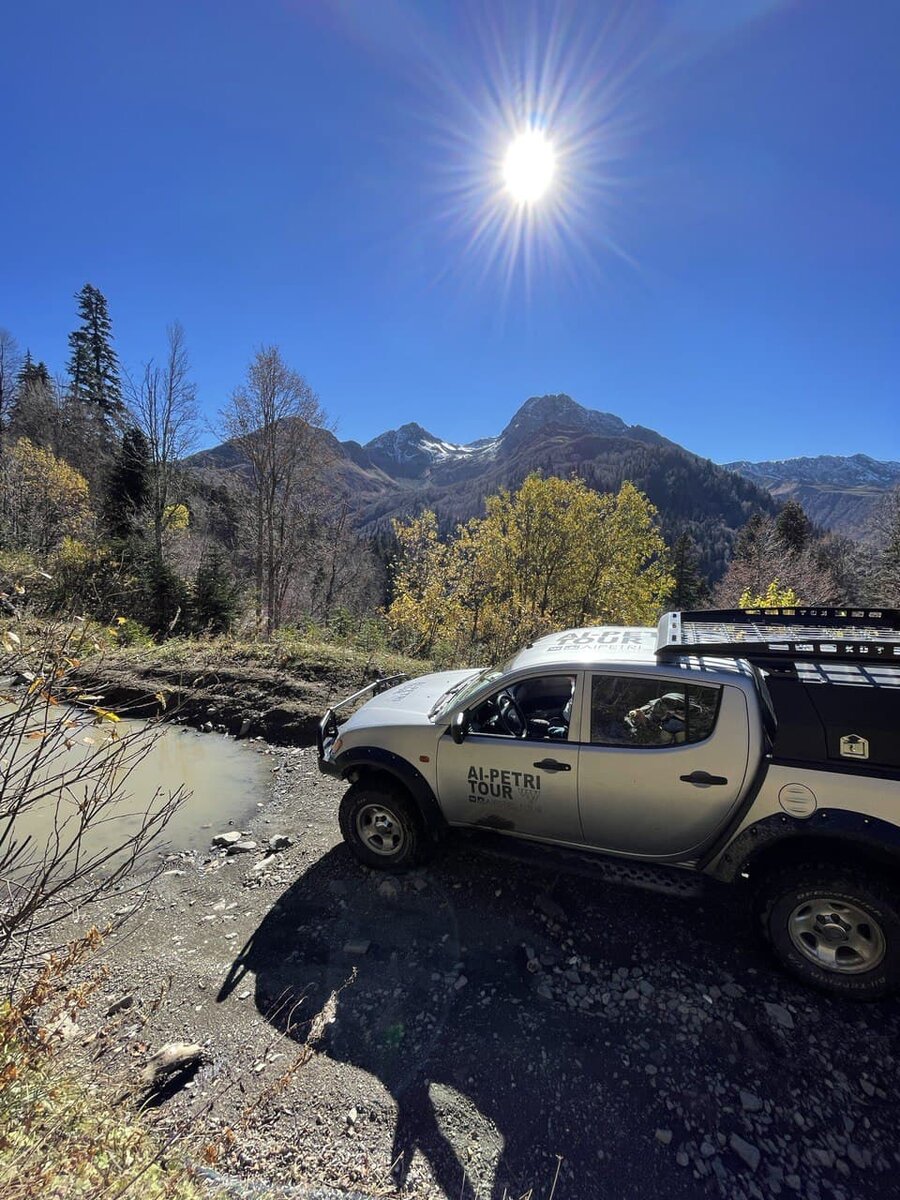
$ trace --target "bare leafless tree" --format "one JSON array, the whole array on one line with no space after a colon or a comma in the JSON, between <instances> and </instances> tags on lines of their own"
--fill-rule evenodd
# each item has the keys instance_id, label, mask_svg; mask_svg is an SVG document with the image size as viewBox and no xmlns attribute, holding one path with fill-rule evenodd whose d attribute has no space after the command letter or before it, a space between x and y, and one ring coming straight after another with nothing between
<instances>
[{"instance_id":1,"label":"bare leafless tree","mask_svg":"<svg viewBox=\"0 0 900 1200\"><path fill-rule=\"evenodd\" d=\"M310 544L310 554L304 581L305 606L310 615L327 626L339 612L356 616L374 611L382 597L384 581L370 543L356 533L353 527L350 504L346 497L339 501L323 495L314 523Z\"/></svg>"},{"instance_id":2,"label":"bare leafless tree","mask_svg":"<svg viewBox=\"0 0 900 1200\"><path fill-rule=\"evenodd\" d=\"M0 916L0 966L6 978L52 945L52 929L82 907L123 886L139 886L142 881L136 869L146 858L151 846L186 795L181 789L134 803L128 792L129 778L155 741L154 725L122 727L116 715L103 709L101 697L85 697L71 678L86 639L78 627L47 629L38 644L23 646L12 625L0 633L0 676L19 679L19 686L7 690L0 718Z\"/></svg>"},{"instance_id":3,"label":"bare leafless tree","mask_svg":"<svg viewBox=\"0 0 900 1200\"><path fill-rule=\"evenodd\" d=\"M220 417L224 436L239 449L247 461L253 507L256 630L270 635L280 626L285 598L297 565L302 543L302 526L309 498L326 466L328 454L323 431L327 420L318 398L306 380L286 365L277 346L260 347L249 365L245 383L235 391Z\"/></svg>"},{"instance_id":4,"label":"bare leafless tree","mask_svg":"<svg viewBox=\"0 0 900 1200\"><path fill-rule=\"evenodd\" d=\"M823 605L844 603L847 599L840 594L840 583L820 552L818 544L813 540L798 550L786 544L780 535L775 519L761 518L746 527L725 576L717 586L715 593L715 604L725 607L735 607L743 593L748 592L753 596L764 595L769 585L776 581L781 589L793 589L802 603Z\"/></svg>"},{"instance_id":5,"label":"bare leafless tree","mask_svg":"<svg viewBox=\"0 0 900 1200\"><path fill-rule=\"evenodd\" d=\"M900 608L900 487L886 495L873 513L867 530L868 538L873 547L869 560L868 579L872 602Z\"/></svg>"},{"instance_id":6,"label":"bare leafless tree","mask_svg":"<svg viewBox=\"0 0 900 1200\"><path fill-rule=\"evenodd\" d=\"M0 327L0 453L3 449L5 432L7 428L15 396L18 375L22 362L22 358L17 342L10 332Z\"/></svg>"},{"instance_id":7,"label":"bare leafless tree","mask_svg":"<svg viewBox=\"0 0 900 1200\"><path fill-rule=\"evenodd\" d=\"M162 561L164 536L170 507L181 498L176 484L182 476L181 462L196 443L198 423L195 386L190 377L190 366L183 327L176 321L167 330L168 348L163 364L147 363L138 382L129 384L129 407L132 418L147 440L151 467L150 501L155 553L158 561Z\"/></svg>"}]
</instances>

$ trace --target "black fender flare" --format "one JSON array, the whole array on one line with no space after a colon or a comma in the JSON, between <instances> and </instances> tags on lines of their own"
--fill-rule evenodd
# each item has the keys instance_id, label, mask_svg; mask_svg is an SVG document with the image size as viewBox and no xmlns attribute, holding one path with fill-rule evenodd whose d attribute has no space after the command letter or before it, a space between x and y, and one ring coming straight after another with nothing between
<instances>
[{"instance_id":1,"label":"black fender flare","mask_svg":"<svg viewBox=\"0 0 900 1200\"><path fill-rule=\"evenodd\" d=\"M355 782L354 775L363 773L367 770L389 775L398 780L412 797L419 810L426 828L432 837L439 838L447 828L446 820L433 790L422 774L403 757L378 747L357 747L340 753L334 760L335 772L348 781Z\"/></svg>"},{"instance_id":2,"label":"black fender flare","mask_svg":"<svg viewBox=\"0 0 900 1200\"><path fill-rule=\"evenodd\" d=\"M820 809L810 818L797 818L781 813L773 814L747 827L730 842L714 867L706 873L725 882L735 882L743 871L752 871L754 861L768 857L778 848L788 855L792 850L815 853L819 849L837 859L846 851L847 857L863 857L900 875L900 826L860 812L841 809Z\"/></svg>"}]
</instances>

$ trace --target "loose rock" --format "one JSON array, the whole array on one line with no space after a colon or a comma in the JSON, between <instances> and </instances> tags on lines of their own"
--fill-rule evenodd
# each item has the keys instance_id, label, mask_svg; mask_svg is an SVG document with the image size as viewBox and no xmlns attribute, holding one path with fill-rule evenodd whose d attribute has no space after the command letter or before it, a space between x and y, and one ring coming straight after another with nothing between
<instances>
[{"instance_id":1,"label":"loose rock","mask_svg":"<svg viewBox=\"0 0 900 1200\"><path fill-rule=\"evenodd\" d=\"M766 1011L773 1023L783 1028L790 1030L794 1029L794 1021L792 1016L788 1010L782 1005L766 1001L765 1006Z\"/></svg>"},{"instance_id":2,"label":"loose rock","mask_svg":"<svg viewBox=\"0 0 900 1200\"><path fill-rule=\"evenodd\" d=\"M758 1148L747 1141L736 1133L732 1133L729 1140L729 1144L732 1149L752 1171L755 1171L760 1161L760 1152Z\"/></svg>"},{"instance_id":3,"label":"loose rock","mask_svg":"<svg viewBox=\"0 0 900 1200\"><path fill-rule=\"evenodd\" d=\"M110 1005L105 1014L107 1018L112 1017L131 1008L134 1004L135 999L133 993L128 993Z\"/></svg>"},{"instance_id":4,"label":"loose rock","mask_svg":"<svg viewBox=\"0 0 900 1200\"><path fill-rule=\"evenodd\" d=\"M215 847L226 848L233 845L241 840L242 836L239 831L231 830L214 836L211 844Z\"/></svg>"},{"instance_id":5,"label":"loose rock","mask_svg":"<svg viewBox=\"0 0 900 1200\"><path fill-rule=\"evenodd\" d=\"M142 1072L142 1080L147 1084L153 1084L164 1078L198 1064L202 1056L202 1047L198 1044L175 1042L166 1044L148 1059Z\"/></svg>"}]
</instances>

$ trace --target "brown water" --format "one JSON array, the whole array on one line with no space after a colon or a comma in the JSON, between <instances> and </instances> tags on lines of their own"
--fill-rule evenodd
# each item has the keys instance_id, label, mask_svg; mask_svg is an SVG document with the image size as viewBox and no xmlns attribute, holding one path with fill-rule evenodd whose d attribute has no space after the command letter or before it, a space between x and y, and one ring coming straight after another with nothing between
<instances>
[{"instance_id":1,"label":"brown water","mask_svg":"<svg viewBox=\"0 0 900 1200\"><path fill-rule=\"evenodd\" d=\"M114 847L139 829L148 806L180 788L189 793L154 843L155 851L201 850L207 848L213 835L230 827L240 828L269 796L272 760L247 743L237 742L224 736L169 726L158 731L145 757L134 766L112 808L109 818L89 833L85 847L92 852ZM18 841L30 835L39 852L60 825L76 813L76 800L62 791L16 817L15 836ZM70 755L85 755L111 737L108 726L80 730ZM140 722L122 722L115 727L117 735L139 728ZM0 802L0 818L8 803L9 797Z\"/></svg>"}]
</instances>

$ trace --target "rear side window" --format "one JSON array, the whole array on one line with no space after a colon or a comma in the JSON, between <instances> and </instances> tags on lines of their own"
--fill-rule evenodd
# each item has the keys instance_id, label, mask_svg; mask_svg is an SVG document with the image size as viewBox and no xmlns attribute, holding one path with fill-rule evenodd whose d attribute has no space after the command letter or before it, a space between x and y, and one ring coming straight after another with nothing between
<instances>
[{"instance_id":1,"label":"rear side window","mask_svg":"<svg viewBox=\"0 0 900 1200\"><path fill-rule=\"evenodd\" d=\"M715 726L722 688L674 683L670 680L647 679L609 675L594 675L591 688L591 744L601 745L651 748L700 742L709 737Z\"/></svg>"}]
</instances>

